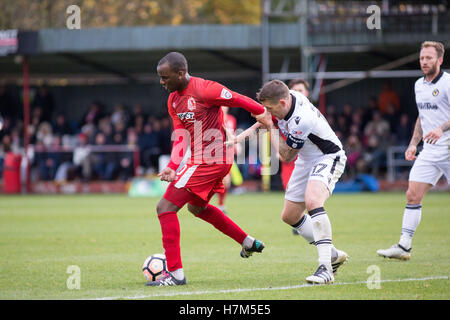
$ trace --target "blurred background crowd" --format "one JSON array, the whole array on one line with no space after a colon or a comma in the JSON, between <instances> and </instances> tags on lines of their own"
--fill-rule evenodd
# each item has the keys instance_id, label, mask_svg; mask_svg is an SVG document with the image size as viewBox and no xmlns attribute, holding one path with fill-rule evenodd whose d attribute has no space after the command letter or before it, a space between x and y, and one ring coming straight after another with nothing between
<instances>
[{"instance_id":1,"label":"blurred background crowd","mask_svg":"<svg viewBox=\"0 0 450 320\"><path fill-rule=\"evenodd\" d=\"M99 101L93 101L85 110L82 118L74 118L68 113L55 112L55 103L48 86L37 87L31 106L29 133L32 180L52 180L61 181L79 179L83 181L100 180L127 180L136 175L151 175L159 172L159 156L171 154L171 143L172 121L168 115L156 116L139 104L131 105L117 104L108 109ZM354 178L358 173L369 173L381 179L385 178L387 162L387 147L395 145L407 145L412 133L414 119L406 113L402 113L399 95L392 87L389 81L386 81L380 94L369 98L366 105L354 105L350 103L338 106L330 104L326 108L325 116L343 144L348 157L346 173L344 179ZM0 172L6 151L18 152L24 147L23 120L19 99L12 94L4 86L0 88L0 114L2 118L2 129L0 133ZM259 179L261 166L247 159L246 164L240 164L244 179ZM238 127L245 129L248 124L248 117L241 119L242 112L233 109L229 112L236 115Z\"/></svg>"}]
</instances>

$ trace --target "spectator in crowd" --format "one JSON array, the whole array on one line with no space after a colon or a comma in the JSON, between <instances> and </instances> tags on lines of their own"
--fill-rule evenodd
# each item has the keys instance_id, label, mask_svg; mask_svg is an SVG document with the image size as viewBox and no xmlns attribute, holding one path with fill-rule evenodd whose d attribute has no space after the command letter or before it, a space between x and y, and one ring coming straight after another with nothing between
<instances>
[{"instance_id":1,"label":"spectator in crowd","mask_svg":"<svg viewBox=\"0 0 450 320\"><path fill-rule=\"evenodd\" d=\"M67 135L71 135L73 134L73 130L72 129L67 122L66 119L65 115L61 113L59 113L56 117L55 122L54 120L52 129L53 133L58 135L61 136Z\"/></svg>"},{"instance_id":2,"label":"spectator in crowd","mask_svg":"<svg viewBox=\"0 0 450 320\"><path fill-rule=\"evenodd\" d=\"M139 118L143 120L141 121L145 121L144 119L147 117L141 104L138 103L133 106L133 110L130 119L130 125L136 127L138 121L137 119Z\"/></svg>"},{"instance_id":3,"label":"spectator in crowd","mask_svg":"<svg viewBox=\"0 0 450 320\"><path fill-rule=\"evenodd\" d=\"M129 120L128 114L126 113L125 108L122 104L117 104L114 109L113 113L111 115L111 122L114 126L115 125L119 122L121 122L125 124L127 124Z\"/></svg>"},{"instance_id":4,"label":"spectator in crowd","mask_svg":"<svg viewBox=\"0 0 450 320\"><path fill-rule=\"evenodd\" d=\"M345 119L346 125L348 128L352 122L352 117L355 111L352 105L348 103L345 103L342 109L342 113L341 113Z\"/></svg>"},{"instance_id":5,"label":"spectator in crowd","mask_svg":"<svg viewBox=\"0 0 450 320\"><path fill-rule=\"evenodd\" d=\"M77 137L76 147L74 149L72 159L66 159L58 168L56 172L55 179L56 182L62 183L68 180L78 177L83 181L88 181L91 177L90 150L87 144L87 136L81 132Z\"/></svg>"},{"instance_id":6,"label":"spectator in crowd","mask_svg":"<svg viewBox=\"0 0 450 320\"><path fill-rule=\"evenodd\" d=\"M401 114L396 134L396 144L398 145L407 146L409 143L412 133L413 130L411 122L408 115L406 114Z\"/></svg>"},{"instance_id":7,"label":"spectator in crowd","mask_svg":"<svg viewBox=\"0 0 450 320\"><path fill-rule=\"evenodd\" d=\"M0 85L0 114L4 119L9 118L7 119L14 120L17 116L18 118L18 109L19 109L11 93L4 85Z\"/></svg>"},{"instance_id":8,"label":"spectator in crowd","mask_svg":"<svg viewBox=\"0 0 450 320\"><path fill-rule=\"evenodd\" d=\"M41 142L44 147L49 148L53 141L53 135L52 128L49 122L41 122L43 123L39 124L38 129L36 133L36 140L37 142Z\"/></svg>"},{"instance_id":9,"label":"spectator in crowd","mask_svg":"<svg viewBox=\"0 0 450 320\"><path fill-rule=\"evenodd\" d=\"M150 168L155 171L158 167L157 159L160 153L160 148L159 143L160 143L158 134L153 129L151 124L147 123L144 127L143 133L140 134L138 138L138 145L141 152L141 162L145 168Z\"/></svg>"},{"instance_id":10,"label":"spectator in crowd","mask_svg":"<svg viewBox=\"0 0 450 320\"><path fill-rule=\"evenodd\" d=\"M136 132L138 136L143 132L145 122L145 118L144 115L139 115L141 114L137 115L136 115L135 119L134 117L133 125Z\"/></svg>"},{"instance_id":11,"label":"spectator in crowd","mask_svg":"<svg viewBox=\"0 0 450 320\"><path fill-rule=\"evenodd\" d=\"M119 158L118 173L118 178L121 180L126 181L134 175L134 154L131 152L122 152L118 154ZM136 132L131 127L127 132L127 145L131 148L137 146L137 137Z\"/></svg>"},{"instance_id":12,"label":"spectator in crowd","mask_svg":"<svg viewBox=\"0 0 450 320\"><path fill-rule=\"evenodd\" d=\"M335 131L337 130L336 127L336 118L337 116L336 111L336 107L333 105L329 105L326 107L326 111L325 115L324 115L331 128Z\"/></svg>"},{"instance_id":13,"label":"spectator in crowd","mask_svg":"<svg viewBox=\"0 0 450 320\"><path fill-rule=\"evenodd\" d=\"M118 168L118 160L116 155L112 152L92 152L93 164L93 170L94 172L100 180L112 180ZM98 132L95 137L95 146L106 146L106 138L103 132Z\"/></svg>"},{"instance_id":14,"label":"spectator in crowd","mask_svg":"<svg viewBox=\"0 0 450 320\"><path fill-rule=\"evenodd\" d=\"M100 118L102 118L100 102L92 102L87 112L83 117L82 125L90 124L93 125L97 125Z\"/></svg>"},{"instance_id":15,"label":"spectator in crowd","mask_svg":"<svg viewBox=\"0 0 450 320\"><path fill-rule=\"evenodd\" d=\"M62 162L63 155L60 151L61 142L61 138L55 135L50 137L50 145L46 145L43 139L37 139L36 158L36 162L39 169L39 173L40 179L45 181L54 180L57 169Z\"/></svg>"},{"instance_id":16,"label":"spectator in crowd","mask_svg":"<svg viewBox=\"0 0 450 320\"><path fill-rule=\"evenodd\" d=\"M162 154L170 154L172 146L171 142L172 126L169 117L166 116L161 119L160 141L161 153Z\"/></svg>"},{"instance_id":17,"label":"spectator in crowd","mask_svg":"<svg viewBox=\"0 0 450 320\"><path fill-rule=\"evenodd\" d=\"M347 157L347 174L346 172L347 177L352 178L356 176L358 165L358 163L362 157L363 152L361 143L359 138L356 134L352 133L346 140L344 145L344 149L346 153Z\"/></svg>"},{"instance_id":18,"label":"spectator in crowd","mask_svg":"<svg viewBox=\"0 0 450 320\"><path fill-rule=\"evenodd\" d=\"M400 112L394 108L393 104L388 104L386 113L383 116L389 124L389 129L391 133L395 134L397 133L398 125L400 118Z\"/></svg>"},{"instance_id":19,"label":"spectator in crowd","mask_svg":"<svg viewBox=\"0 0 450 320\"><path fill-rule=\"evenodd\" d=\"M379 95L378 100L378 107L380 111L383 115L388 113L389 105L391 105L394 109L394 113L400 112L400 100L399 96L395 90L393 90L392 86L390 81L385 81L383 85L383 88Z\"/></svg>"},{"instance_id":20,"label":"spectator in crowd","mask_svg":"<svg viewBox=\"0 0 450 320\"><path fill-rule=\"evenodd\" d=\"M53 96L49 91L48 87L46 86L42 86L38 88L33 100L31 107L33 109L37 108L41 108L42 112L42 120L44 121L51 122L54 108L55 105Z\"/></svg>"},{"instance_id":21,"label":"spectator in crowd","mask_svg":"<svg viewBox=\"0 0 450 320\"><path fill-rule=\"evenodd\" d=\"M373 114L377 111L379 111L378 105L378 101L376 97L373 96L369 98L367 106L364 109L362 116L362 124L361 129L364 130L364 129L368 123L372 120Z\"/></svg>"},{"instance_id":22,"label":"spectator in crowd","mask_svg":"<svg viewBox=\"0 0 450 320\"><path fill-rule=\"evenodd\" d=\"M386 166L386 151L387 147L391 144L391 137L389 127L389 123L383 119L380 112L374 112L372 120L367 124L364 130L364 134L367 145L367 150L365 159L369 164L371 166L373 175L377 175L380 169L381 168Z\"/></svg>"}]
</instances>

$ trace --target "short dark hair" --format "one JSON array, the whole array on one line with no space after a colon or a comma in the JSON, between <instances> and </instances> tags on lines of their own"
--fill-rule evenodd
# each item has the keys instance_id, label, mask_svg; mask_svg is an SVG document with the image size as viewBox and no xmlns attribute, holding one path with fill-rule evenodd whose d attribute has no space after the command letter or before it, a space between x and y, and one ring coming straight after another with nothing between
<instances>
[{"instance_id":1,"label":"short dark hair","mask_svg":"<svg viewBox=\"0 0 450 320\"><path fill-rule=\"evenodd\" d=\"M158 66L168 62L170 69L176 72L183 70L183 71L187 71L188 69L188 64L186 59L183 54L182 54L178 52L171 52L167 54L159 61Z\"/></svg>"},{"instance_id":2,"label":"short dark hair","mask_svg":"<svg viewBox=\"0 0 450 320\"><path fill-rule=\"evenodd\" d=\"M276 103L281 99L285 99L289 97L289 89L284 82L283 82L279 80L271 80L273 81L268 82L261 88L257 94L257 99L261 102L265 101L269 101L271 102Z\"/></svg>"},{"instance_id":3,"label":"short dark hair","mask_svg":"<svg viewBox=\"0 0 450 320\"><path fill-rule=\"evenodd\" d=\"M310 86L308 82L307 81L303 79L297 78L298 79L293 79L289 81L288 85L289 89L292 89L292 87L298 84L303 84L306 90L309 90Z\"/></svg>"}]
</instances>

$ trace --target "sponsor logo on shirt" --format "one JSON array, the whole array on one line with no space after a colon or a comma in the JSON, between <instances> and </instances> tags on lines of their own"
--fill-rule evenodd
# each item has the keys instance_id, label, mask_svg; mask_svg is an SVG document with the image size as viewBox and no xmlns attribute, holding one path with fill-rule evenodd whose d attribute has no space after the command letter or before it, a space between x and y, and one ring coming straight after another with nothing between
<instances>
[{"instance_id":1,"label":"sponsor logo on shirt","mask_svg":"<svg viewBox=\"0 0 450 320\"><path fill-rule=\"evenodd\" d=\"M187 106L188 110L192 111L195 110L196 106L196 102L194 98L190 97L187 102Z\"/></svg>"},{"instance_id":2,"label":"sponsor logo on shirt","mask_svg":"<svg viewBox=\"0 0 450 320\"><path fill-rule=\"evenodd\" d=\"M438 108L439 107L435 104L429 103L428 102L424 103L418 102L420 103L417 103L418 108L424 110L437 110Z\"/></svg>"},{"instance_id":3,"label":"sponsor logo on shirt","mask_svg":"<svg viewBox=\"0 0 450 320\"><path fill-rule=\"evenodd\" d=\"M225 99L230 99L232 98L232 94L225 88L223 88L221 92L220 96Z\"/></svg>"},{"instance_id":4,"label":"sponsor logo on shirt","mask_svg":"<svg viewBox=\"0 0 450 320\"><path fill-rule=\"evenodd\" d=\"M185 112L183 113L177 113L177 115L181 121L186 120L194 120L194 112Z\"/></svg>"}]
</instances>

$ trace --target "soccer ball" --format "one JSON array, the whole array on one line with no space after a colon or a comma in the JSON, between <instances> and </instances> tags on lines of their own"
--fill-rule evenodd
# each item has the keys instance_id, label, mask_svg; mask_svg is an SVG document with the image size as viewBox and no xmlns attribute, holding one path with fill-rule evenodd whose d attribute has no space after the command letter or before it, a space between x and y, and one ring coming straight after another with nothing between
<instances>
[{"instance_id":1,"label":"soccer ball","mask_svg":"<svg viewBox=\"0 0 450 320\"><path fill-rule=\"evenodd\" d=\"M162 276L163 275L163 271L167 271L167 267L166 258L164 254L153 254L146 259L142 267L143 274L147 281L155 281L159 280Z\"/></svg>"}]
</instances>

